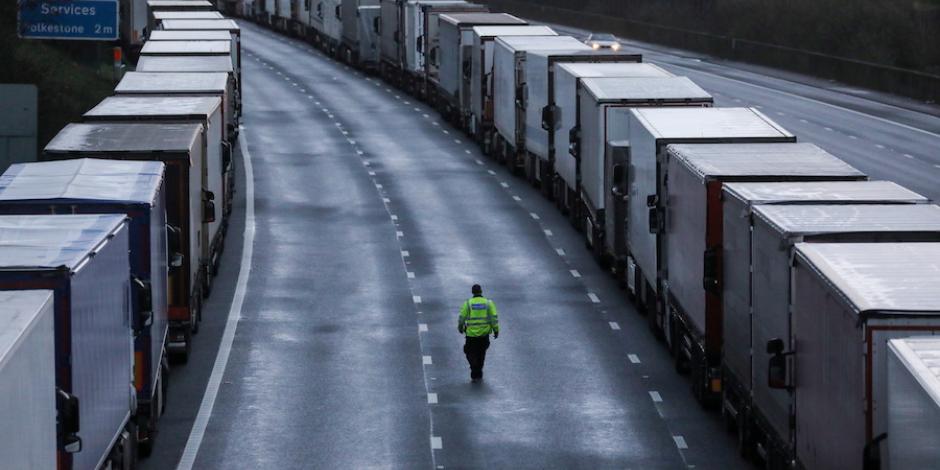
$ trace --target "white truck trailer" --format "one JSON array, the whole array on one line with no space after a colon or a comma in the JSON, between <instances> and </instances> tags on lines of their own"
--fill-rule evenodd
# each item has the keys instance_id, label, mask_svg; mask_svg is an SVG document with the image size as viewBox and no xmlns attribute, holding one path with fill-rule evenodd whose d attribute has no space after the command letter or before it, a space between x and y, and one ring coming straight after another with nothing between
<instances>
[{"instance_id":1,"label":"white truck trailer","mask_svg":"<svg viewBox=\"0 0 940 470\"><path fill-rule=\"evenodd\" d=\"M526 61L529 52L540 51L554 51L560 54L575 54L581 51L593 51L591 47L570 36L514 36L508 37L502 36L495 40L493 66L493 93L495 137L494 142L497 159L504 161L511 171L516 172L522 169L524 164L523 153L525 149L525 118L528 98L526 87L528 81Z\"/></svg>"},{"instance_id":2,"label":"white truck trailer","mask_svg":"<svg viewBox=\"0 0 940 470\"><path fill-rule=\"evenodd\" d=\"M882 462L888 470L929 468L940 462L940 447L936 446L940 439L940 337L912 337L889 340L887 406L887 458L882 457Z\"/></svg>"},{"instance_id":3,"label":"white truck trailer","mask_svg":"<svg viewBox=\"0 0 940 470\"><path fill-rule=\"evenodd\" d=\"M348 64L375 63L374 55L379 49L374 49L375 53L370 52L372 46L378 46L376 38L378 33L380 12L379 0L341 0L342 39L339 56ZM365 56L361 55L364 48L366 52Z\"/></svg>"},{"instance_id":4,"label":"white truck trailer","mask_svg":"<svg viewBox=\"0 0 940 470\"><path fill-rule=\"evenodd\" d=\"M6 424L0 428L0 458L4 466L13 469L32 469L51 470L56 468L57 416L56 400L54 315L52 291L48 290L0 291L0 414Z\"/></svg>"},{"instance_id":5,"label":"white truck trailer","mask_svg":"<svg viewBox=\"0 0 940 470\"><path fill-rule=\"evenodd\" d=\"M471 72L469 77L465 76L460 89L461 114L467 126L466 130L482 144L484 152L488 153L492 143L493 113L493 60L496 37L523 36L558 36L549 26L526 26L477 26L473 28L473 41L470 53L470 64Z\"/></svg>"},{"instance_id":6,"label":"white truck trailer","mask_svg":"<svg viewBox=\"0 0 940 470\"><path fill-rule=\"evenodd\" d=\"M771 356L767 383L793 391L795 448L798 463L808 470L839 468L861 468L877 459L878 437L887 430L887 388L888 340L917 335L937 335L940 331L940 243L803 243L796 245L792 271L791 337L773 340L766 347Z\"/></svg>"},{"instance_id":7,"label":"white truck trailer","mask_svg":"<svg viewBox=\"0 0 940 470\"><path fill-rule=\"evenodd\" d=\"M461 1L451 0L419 0L419 17L415 56L415 66L418 70L413 74L417 83L413 88L417 91L419 96L429 101L432 105L436 107L436 85L440 64L440 19L443 14L468 13L488 14L488 8L483 5Z\"/></svg>"}]
</instances>

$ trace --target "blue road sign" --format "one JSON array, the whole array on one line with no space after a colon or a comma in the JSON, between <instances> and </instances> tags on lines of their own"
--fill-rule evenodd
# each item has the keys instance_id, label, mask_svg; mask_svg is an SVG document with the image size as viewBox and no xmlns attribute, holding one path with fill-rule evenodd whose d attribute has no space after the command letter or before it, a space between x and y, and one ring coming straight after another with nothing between
<instances>
[{"instance_id":1,"label":"blue road sign","mask_svg":"<svg viewBox=\"0 0 940 470\"><path fill-rule=\"evenodd\" d=\"M118 23L119 19L118 0L18 0L18 32L20 37L38 39L104 40L117 40L119 33Z\"/></svg>"}]
</instances>

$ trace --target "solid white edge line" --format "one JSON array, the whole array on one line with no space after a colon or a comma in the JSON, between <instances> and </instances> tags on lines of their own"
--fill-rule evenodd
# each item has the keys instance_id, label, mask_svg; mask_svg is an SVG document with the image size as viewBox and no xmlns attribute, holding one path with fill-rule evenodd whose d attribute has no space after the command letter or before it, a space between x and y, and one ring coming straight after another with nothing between
<instances>
[{"instance_id":1,"label":"solid white edge line","mask_svg":"<svg viewBox=\"0 0 940 470\"><path fill-rule=\"evenodd\" d=\"M232 348L233 342L246 294L250 274L255 232L255 216L253 170L245 133L241 131L240 143L245 174L245 198L246 206L242 253L236 287L216 357L205 392L181 457L176 470L192 470L210 419Z\"/></svg>"}]
</instances>

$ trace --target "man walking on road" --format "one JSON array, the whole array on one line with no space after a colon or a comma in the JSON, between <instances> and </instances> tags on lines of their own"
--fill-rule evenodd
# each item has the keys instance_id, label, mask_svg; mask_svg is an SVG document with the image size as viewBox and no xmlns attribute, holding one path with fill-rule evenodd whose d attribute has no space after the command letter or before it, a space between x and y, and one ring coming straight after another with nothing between
<instances>
[{"instance_id":1,"label":"man walking on road","mask_svg":"<svg viewBox=\"0 0 940 470\"><path fill-rule=\"evenodd\" d=\"M499 335L498 313L493 301L483 297L481 285L472 285L472 297L461 306L458 321L458 331L466 336L464 351L471 369L471 381L475 383L482 380L485 357L489 344L489 335L491 331L496 339Z\"/></svg>"}]
</instances>

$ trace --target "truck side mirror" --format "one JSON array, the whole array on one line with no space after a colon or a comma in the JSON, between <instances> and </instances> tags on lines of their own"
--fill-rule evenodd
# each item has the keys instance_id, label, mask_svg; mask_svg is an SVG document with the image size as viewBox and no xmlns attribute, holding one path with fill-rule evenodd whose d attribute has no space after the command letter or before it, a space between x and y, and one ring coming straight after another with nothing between
<instances>
[{"instance_id":1,"label":"truck side mirror","mask_svg":"<svg viewBox=\"0 0 940 470\"><path fill-rule=\"evenodd\" d=\"M576 160L580 159L580 126L576 126L571 128L569 132L569 152Z\"/></svg>"},{"instance_id":2,"label":"truck side mirror","mask_svg":"<svg viewBox=\"0 0 940 470\"><path fill-rule=\"evenodd\" d=\"M142 280L136 276L132 276L132 287L134 291L136 302L137 322L138 328L149 327L152 323L153 312L152 309L152 290L150 282Z\"/></svg>"},{"instance_id":3,"label":"truck side mirror","mask_svg":"<svg viewBox=\"0 0 940 470\"><path fill-rule=\"evenodd\" d=\"M558 111L559 109L555 104L545 106L542 110L542 116L541 123L542 129L548 131L552 130L556 128L557 118Z\"/></svg>"},{"instance_id":4,"label":"truck side mirror","mask_svg":"<svg viewBox=\"0 0 940 470\"><path fill-rule=\"evenodd\" d=\"M334 13L336 18L338 19L342 19L341 5L336 5Z\"/></svg>"},{"instance_id":5,"label":"truck side mirror","mask_svg":"<svg viewBox=\"0 0 940 470\"><path fill-rule=\"evenodd\" d=\"M232 146L230 142L222 142L222 163L223 168L227 170L230 166L232 162Z\"/></svg>"},{"instance_id":6,"label":"truck side mirror","mask_svg":"<svg viewBox=\"0 0 940 470\"><path fill-rule=\"evenodd\" d=\"M789 386L787 382L787 356L793 353L784 352L785 346L783 340L779 338L775 338L768 341L766 347L767 353L771 355L768 367L768 387L774 389L789 390Z\"/></svg>"},{"instance_id":7,"label":"truck side mirror","mask_svg":"<svg viewBox=\"0 0 940 470\"><path fill-rule=\"evenodd\" d=\"M182 244L181 229L178 227L167 224L166 227L167 232L168 262L168 266L172 268L178 268L182 266L183 257L181 248Z\"/></svg>"},{"instance_id":8,"label":"truck side mirror","mask_svg":"<svg viewBox=\"0 0 940 470\"><path fill-rule=\"evenodd\" d=\"M215 209L216 209L214 201L215 197L214 193L211 191L204 191L203 196L203 223L211 223L216 221L215 213Z\"/></svg>"},{"instance_id":9,"label":"truck side mirror","mask_svg":"<svg viewBox=\"0 0 940 470\"><path fill-rule=\"evenodd\" d=\"M416 48L417 52L422 53L424 48L423 40L423 36L424 35L420 36L416 39Z\"/></svg>"},{"instance_id":10,"label":"truck side mirror","mask_svg":"<svg viewBox=\"0 0 940 470\"><path fill-rule=\"evenodd\" d=\"M719 276L720 254L720 248L716 247L710 247L703 253L703 264L704 268L703 279L703 287L706 292L716 294L720 293Z\"/></svg>"},{"instance_id":11,"label":"truck side mirror","mask_svg":"<svg viewBox=\"0 0 940 470\"><path fill-rule=\"evenodd\" d=\"M662 212L659 208L653 207L648 209L648 213L649 233L654 234L659 234L663 232L664 225L664 221L662 216Z\"/></svg>"},{"instance_id":12,"label":"truck side mirror","mask_svg":"<svg viewBox=\"0 0 940 470\"><path fill-rule=\"evenodd\" d=\"M63 451L67 453L76 453L82 451L82 440L77 434L80 430L80 425L79 402L78 398L57 388L56 393L57 421L57 433L59 436Z\"/></svg>"},{"instance_id":13,"label":"truck side mirror","mask_svg":"<svg viewBox=\"0 0 940 470\"><path fill-rule=\"evenodd\" d=\"M380 17L377 17L373 19L373 30L376 35L380 35L381 33L381 28Z\"/></svg>"},{"instance_id":14,"label":"truck side mirror","mask_svg":"<svg viewBox=\"0 0 940 470\"><path fill-rule=\"evenodd\" d=\"M472 72L471 63L469 60L465 60L462 65L463 75L464 80L469 80L471 77Z\"/></svg>"},{"instance_id":15,"label":"truck side mirror","mask_svg":"<svg viewBox=\"0 0 940 470\"><path fill-rule=\"evenodd\" d=\"M625 169L623 164L615 164L612 169L612 174L611 195L618 197L622 197L624 193L623 187L625 183Z\"/></svg>"}]
</instances>

